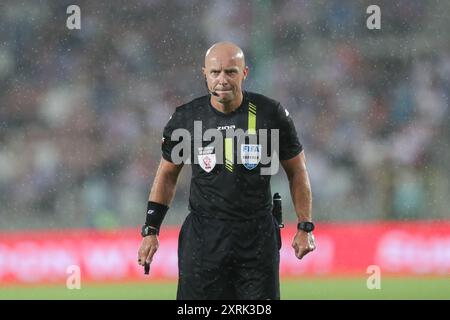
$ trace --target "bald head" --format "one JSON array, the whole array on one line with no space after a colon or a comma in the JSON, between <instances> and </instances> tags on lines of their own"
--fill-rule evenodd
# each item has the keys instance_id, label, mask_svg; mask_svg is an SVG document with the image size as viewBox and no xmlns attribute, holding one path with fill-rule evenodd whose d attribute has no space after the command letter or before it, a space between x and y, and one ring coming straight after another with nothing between
<instances>
[{"instance_id":1,"label":"bald head","mask_svg":"<svg viewBox=\"0 0 450 320\"><path fill-rule=\"evenodd\" d=\"M207 50L205 57L205 66L207 66L211 60L230 60L232 61L241 68L245 68L245 58L242 49L232 42L228 42L224 41L225 42L220 42L216 43Z\"/></svg>"},{"instance_id":2,"label":"bald head","mask_svg":"<svg viewBox=\"0 0 450 320\"><path fill-rule=\"evenodd\" d=\"M248 74L248 68L245 64L245 60L243 52L238 46L231 42L220 42L215 44L207 50L205 57L205 65L203 71L207 84L208 90L213 93L211 99L212 105L218 110L226 112L233 110L241 104L243 95L242 90L242 84Z\"/></svg>"}]
</instances>

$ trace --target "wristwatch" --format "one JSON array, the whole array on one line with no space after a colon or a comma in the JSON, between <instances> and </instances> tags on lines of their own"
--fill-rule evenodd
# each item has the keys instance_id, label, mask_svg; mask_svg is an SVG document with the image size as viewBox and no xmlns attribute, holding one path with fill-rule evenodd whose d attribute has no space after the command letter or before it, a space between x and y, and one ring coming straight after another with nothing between
<instances>
[{"instance_id":1,"label":"wristwatch","mask_svg":"<svg viewBox=\"0 0 450 320\"><path fill-rule=\"evenodd\" d=\"M151 235L159 235L159 230L153 227L147 225L143 225L141 231L141 236L144 237Z\"/></svg>"},{"instance_id":2,"label":"wristwatch","mask_svg":"<svg viewBox=\"0 0 450 320\"><path fill-rule=\"evenodd\" d=\"M303 221L305 222L299 222L297 225L297 229L300 230L304 231L308 233L313 231L315 228L315 227L314 223L307 221Z\"/></svg>"}]
</instances>

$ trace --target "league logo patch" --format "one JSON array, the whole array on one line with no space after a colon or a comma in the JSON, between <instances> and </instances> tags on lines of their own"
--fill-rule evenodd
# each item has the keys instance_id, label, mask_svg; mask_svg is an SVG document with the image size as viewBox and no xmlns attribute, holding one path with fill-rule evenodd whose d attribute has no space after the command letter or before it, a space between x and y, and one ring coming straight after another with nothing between
<instances>
[{"instance_id":1,"label":"league logo patch","mask_svg":"<svg viewBox=\"0 0 450 320\"><path fill-rule=\"evenodd\" d=\"M212 147L201 147L199 148L198 149L198 162L201 168L208 173L212 171L216 164L216 156L214 152L214 148Z\"/></svg>"},{"instance_id":2,"label":"league logo patch","mask_svg":"<svg viewBox=\"0 0 450 320\"><path fill-rule=\"evenodd\" d=\"M241 147L241 159L242 163L246 169L251 170L255 168L258 164L260 162L261 156L261 145L259 144L242 144Z\"/></svg>"}]
</instances>

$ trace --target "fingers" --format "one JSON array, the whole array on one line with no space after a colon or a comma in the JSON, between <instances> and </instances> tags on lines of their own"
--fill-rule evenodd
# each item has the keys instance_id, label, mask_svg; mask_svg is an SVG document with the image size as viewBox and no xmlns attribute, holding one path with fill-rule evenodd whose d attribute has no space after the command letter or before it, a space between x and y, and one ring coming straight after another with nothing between
<instances>
[{"instance_id":1,"label":"fingers","mask_svg":"<svg viewBox=\"0 0 450 320\"><path fill-rule=\"evenodd\" d=\"M292 244L292 246L294 250L296 256L298 259L299 248L298 243L294 240Z\"/></svg>"},{"instance_id":2,"label":"fingers","mask_svg":"<svg viewBox=\"0 0 450 320\"><path fill-rule=\"evenodd\" d=\"M304 256L310 252L314 251L316 248L314 236L312 234L308 234L308 237L305 245L301 244L298 242L303 242L305 241L300 241L296 239L293 240L292 247L294 248L296 257L301 260Z\"/></svg>"},{"instance_id":3,"label":"fingers","mask_svg":"<svg viewBox=\"0 0 450 320\"><path fill-rule=\"evenodd\" d=\"M302 259L305 255L314 250L313 248L309 247L304 247L303 250L299 250L299 254L297 256L298 259Z\"/></svg>"},{"instance_id":4,"label":"fingers","mask_svg":"<svg viewBox=\"0 0 450 320\"><path fill-rule=\"evenodd\" d=\"M308 245L311 250L309 251L314 251L316 248L315 239L313 234L311 233L309 234L308 235Z\"/></svg>"},{"instance_id":5,"label":"fingers","mask_svg":"<svg viewBox=\"0 0 450 320\"><path fill-rule=\"evenodd\" d=\"M147 257L146 250L141 247L139 250L138 255L138 264L142 266L145 264L146 258Z\"/></svg>"},{"instance_id":6,"label":"fingers","mask_svg":"<svg viewBox=\"0 0 450 320\"><path fill-rule=\"evenodd\" d=\"M138 252L138 264L142 266L143 266L147 263L151 263L152 260L154 255L158 248L158 244L142 244Z\"/></svg>"},{"instance_id":7,"label":"fingers","mask_svg":"<svg viewBox=\"0 0 450 320\"><path fill-rule=\"evenodd\" d=\"M305 255L314 250L314 248L308 247L297 247L293 249L295 249L295 254L297 258L301 260Z\"/></svg>"},{"instance_id":8,"label":"fingers","mask_svg":"<svg viewBox=\"0 0 450 320\"><path fill-rule=\"evenodd\" d=\"M150 269L150 264L152 261L154 255L158 248L158 244L154 244L150 245L141 245L141 248L139 249L138 256L138 264L142 266L144 266L144 274L148 276Z\"/></svg>"},{"instance_id":9,"label":"fingers","mask_svg":"<svg viewBox=\"0 0 450 320\"><path fill-rule=\"evenodd\" d=\"M149 251L148 256L147 254L145 261L143 262L150 264L152 262L153 258L154 255L157 250L157 247L156 246L152 246Z\"/></svg>"},{"instance_id":10,"label":"fingers","mask_svg":"<svg viewBox=\"0 0 450 320\"><path fill-rule=\"evenodd\" d=\"M300 246L295 240L292 245L295 251L295 255L298 259L302 259L302 257L306 254L305 251L306 249L307 251L307 247Z\"/></svg>"}]
</instances>

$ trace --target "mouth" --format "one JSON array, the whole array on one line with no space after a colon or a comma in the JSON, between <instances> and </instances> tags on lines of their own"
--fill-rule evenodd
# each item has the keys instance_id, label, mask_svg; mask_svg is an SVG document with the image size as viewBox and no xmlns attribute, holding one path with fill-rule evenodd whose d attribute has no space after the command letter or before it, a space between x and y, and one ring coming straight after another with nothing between
<instances>
[{"instance_id":1,"label":"mouth","mask_svg":"<svg viewBox=\"0 0 450 320\"><path fill-rule=\"evenodd\" d=\"M227 90L221 89L216 89L215 92L218 93L231 93L232 91L231 89Z\"/></svg>"}]
</instances>

